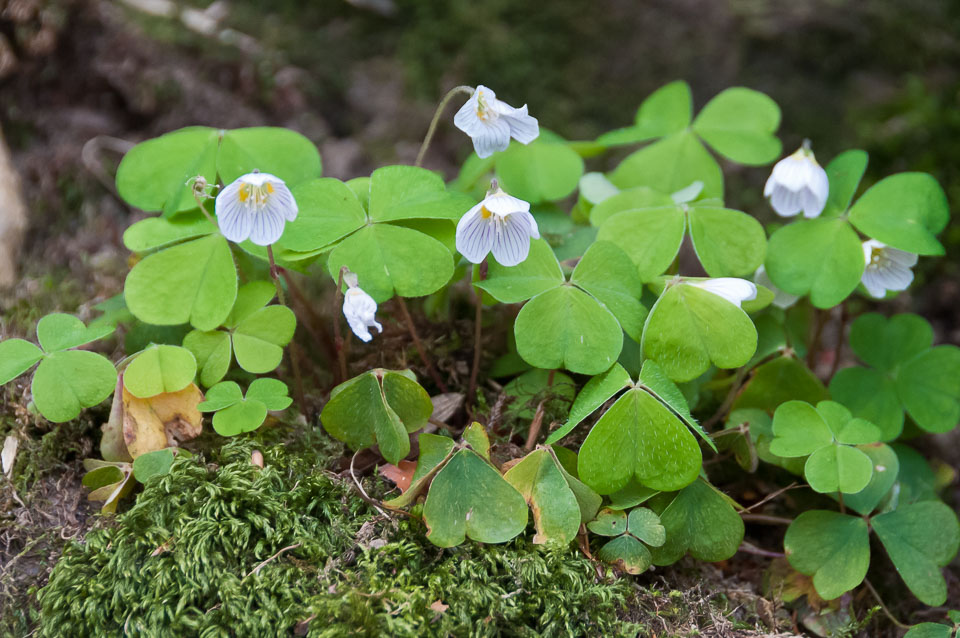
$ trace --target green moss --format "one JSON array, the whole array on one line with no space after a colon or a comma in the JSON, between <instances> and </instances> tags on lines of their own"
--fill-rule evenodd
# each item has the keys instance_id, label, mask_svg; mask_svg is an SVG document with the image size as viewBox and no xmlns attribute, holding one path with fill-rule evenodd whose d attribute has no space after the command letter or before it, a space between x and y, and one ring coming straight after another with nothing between
<instances>
[{"instance_id":1,"label":"green moss","mask_svg":"<svg viewBox=\"0 0 960 638\"><path fill-rule=\"evenodd\" d=\"M169 475L151 480L133 508L117 517L116 524L90 533L83 543L70 543L41 594L41 636L87 635L120 636L128 632L154 636L250 636L289 635L301 621L309 636L380 635L402 636L493 635L539 636L620 635L621 622L616 618L630 591L625 581L597 582L593 564L573 551L545 552L521 539L500 547L471 544L443 551L425 542L421 525L406 518L398 523L378 515L341 480L318 469L310 454L291 455L281 446L264 447L265 467L260 469L250 463L253 440L231 440L211 465L195 459L178 459Z\"/></svg>"}]
</instances>

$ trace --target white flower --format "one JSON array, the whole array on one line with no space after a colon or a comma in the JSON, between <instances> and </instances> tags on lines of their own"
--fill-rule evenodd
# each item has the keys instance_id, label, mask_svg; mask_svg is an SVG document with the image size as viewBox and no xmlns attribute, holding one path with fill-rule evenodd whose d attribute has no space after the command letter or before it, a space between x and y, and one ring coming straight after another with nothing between
<instances>
[{"instance_id":1,"label":"white flower","mask_svg":"<svg viewBox=\"0 0 960 638\"><path fill-rule=\"evenodd\" d=\"M454 118L454 125L472 138L477 155L482 159L488 157L497 151L502 151L508 148L511 136L522 144L528 144L539 136L538 120L527 113L527 104L519 108L514 108L496 98L495 93L487 87L479 85L465 104L459 109Z\"/></svg>"},{"instance_id":2,"label":"white flower","mask_svg":"<svg viewBox=\"0 0 960 638\"><path fill-rule=\"evenodd\" d=\"M465 213L458 223L456 234L456 248L470 262L480 264L491 250L494 257L501 265L509 267L522 263L529 255L530 239L540 237L536 221L529 211L531 204L507 194L494 184L484 200Z\"/></svg>"},{"instance_id":3,"label":"white flower","mask_svg":"<svg viewBox=\"0 0 960 638\"><path fill-rule=\"evenodd\" d=\"M375 327L378 333L382 333L382 326L375 318L377 304L371 296L358 287L349 287L344 296L343 312L353 333L364 342L369 342L373 338L368 328Z\"/></svg>"},{"instance_id":4,"label":"white flower","mask_svg":"<svg viewBox=\"0 0 960 638\"><path fill-rule=\"evenodd\" d=\"M285 222L295 220L298 212L297 204L289 189L281 179L271 174L254 171L238 178L219 193L215 203L215 210L221 232L228 240L239 243L249 238L254 243L261 246L267 246L276 242L283 233Z\"/></svg>"},{"instance_id":5,"label":"white flower","mask_svg":"<svg viewBox=\"0 0 960 638\"><path fill-rule=\"evenodd\" d=\"M757 295L757 289L755 284L745 279L724 277L697 281L686 281L685 284L700 288L723 298L741 308L741 302L755 299Z\"/></svg>"},{"instance_id":6,"label":"white flower","mask_svg":"<svg viewBox=\"0 0 960 638\"><path fill-rule=\"evenodd\" d=\"M776 287L765 271L765 268L762 264L756 271L754 277L755 283L768 289L774 293L774 299L772 303L779 308L784 309L791 307L797 302L800 296L785 292Z\"/></svg>"},{"instance_id":7,"label":"white flower","mask_svg":"<svg viewBox=\"0 0 960 638\"><path fill-rule=\"evenodd\" d=\"M910 268L917 263L918 255L890 247L876 240L871 239L863 242L863 248L866 266L861 281L872 297L879 298L885 297L887 291L901 291L906 289L912 281L914 276Z\"/></svg>"},{"instance_id":8,"label":"white flower","mask_svg":"<svg viewBox=\"0 0 960 638\"><path fill-rule=\"evenodd\" d=\"M821 214L827 200L829 189L829 182L825 171L817 162L806 141L803 146L792 155L779 161L775 166L764 187L764 196L769 197L773 208L778 215L786 217L797 215L802 209L805 218L815 218Z\"/></svg>"}]
</instances>

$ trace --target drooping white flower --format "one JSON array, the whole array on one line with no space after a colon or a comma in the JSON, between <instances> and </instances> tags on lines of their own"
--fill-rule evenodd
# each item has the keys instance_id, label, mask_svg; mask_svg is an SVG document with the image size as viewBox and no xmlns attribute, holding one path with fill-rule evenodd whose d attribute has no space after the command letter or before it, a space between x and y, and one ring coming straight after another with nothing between
<instances>
[{"instance_id":1,"label":"drooping white flower","mask_svg":"<svg viewBox=\"0 0 960 638\"><path fill-rule=\"evenodd\" d=\"M350 287L344 295L343 312L351 329L358 338L365 342L371 341L372 337L369 328L376 328L378 333L382 333L382 325L374 319L377 308L377 302L359 287Z\"/></svg>"},{"instance_id":2,"label":"drooping white flower","mask_svg":"<svg viewBox=\"0 0 960 638\"><path fill-rule=\"evenodd\" d=\"M458 223L456 234L456 248L470 262L480 264L490 251L499 264L509 267L522 263L528 257L531 238L540 239L537 223L530 211L529 203L509 195L499 188L494 181L485 199L465 213Z\"/></svg>"},{"instance_id":3,"label":"drooping white flower","mask_svg":"<svg viewBox=\"0 0 960 638\"><path fill-rule=\"evenodd\" d=\"M700 281L686 281L685 284L697 287L719 296L723 298L739 307L743 301L748 301L756 298L757 294L757 289L755 283L739 278L722 277Z\"/></svg>"},{"instance_id":4,"label":"drooping white flower","mask_svg":"<svg viewBox=\"0 0 960 638\"><path fill-rule=\"evenodd\" d=\"M222 190L217 196L215 203L215 211L222 234L230 241L241 242L247 239L260 246L267 246L276 242L283 233L285 223L296 219L298 211L297 203L283 180L271 174L254 171L238 178Z\"/></svg>"},{"instance_id":5,"label":"drooping white flower","mask_svg":"<svg viewBox=\"0 0 960 638\"><path fill-rule=\"evenodd\" d=\"M803 146L790 156L779 161L775 166L764 187L764 196L770 198L771 206L778 215L786 217L794 216L803 210L804 218L817 218L822 212L828 197L829 183L825 170L818 164L807 141Z\"/></svg>"},{"instance_id":6,"label":"drooping white flower","mask_svg":"<svg viewBox=\"0 0 960 638\"><path fill-rule=\"evenodd\" d=\"M777 288L765 271L765 267L761 264L756 271L754 277L754 281L774 293L774 299L772 303L779 308L784 309L791 307L797 302L799 296L788 293Z\"/></svg>"},{"instance_id":7,"label":"drooping white flower","mask_svg":"<svg viewBox=\"0 0 960 638\"><path fill-rule=\"evenodd\" d=\"M522 144L528 144L539 136L538 120L527 113L527 104L519 108L514 108L504 102L497 99L495 93L487 87L478 85L469 99L459 110L454 117L454 125L472 138L477 155L481 158L487 158L495 152L506 150L512 137Z\"/></svg>"},{"instance_id":8,"label":"drooping white flower","mask_svg":"<svg viewBox=\"0 0 960 638\"><path fill-rule=\"evenodd\" d=\"M917 264L918 255L890 247L874 239L863 241L863 248L866 266L861 281L871 296L882 299L888 291L901 291L906 289L913 280L914 276L910 268Z\"/></svg>"}]
</instances>

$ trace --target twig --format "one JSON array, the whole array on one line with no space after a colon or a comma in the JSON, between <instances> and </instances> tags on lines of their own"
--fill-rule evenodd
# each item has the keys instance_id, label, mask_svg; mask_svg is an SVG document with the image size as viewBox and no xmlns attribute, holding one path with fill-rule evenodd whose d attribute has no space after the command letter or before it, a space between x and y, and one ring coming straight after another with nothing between
<instances>
[{"instance_id":1,"label":"twig","mask_svg":"<svg viewBox=\"0 0 960 638\"><path fill-rule=\"evenodd\" d=\"M334 330L335 348L337 356L340 374L340 381L343 382L347 380L347 371L346 354L344 350L344 341L341 333L340 322L340 312L343 302L343 279L345 274L348 269L347 266L341 266L338 277L335 301L334 316Z\"/></svg>"},{"instance_id":2,"label":"twig","mask_svg":"<svg viewBox=\"0 0 960 638\"><path fill-rule=\"evenodd\" d=\"M794 481L793 483L770 494L760 501L748 507L741 511L741 514L750 512L750 511L763 505L789 490L803 487Z\"/></svg>"},{"instance_id":3,"label":"twig","mask_svg":"<svg viewBox=\"0 0 960 638\"><path fill-rule=\"evenodd\" d=\"M414 323L403 297L398 295L396 299L408 328L411 337L414 343L420 357L428 371L429 374L442 393L450 392L435 368L432 361L424 348L416 330Z\"/></svg>"},{"instance_id":4,"label":"twig","mask_svg":"<svg viewBox=\"0 0 960 638\"><path fill-rule=\"evenodd\" d=\"M420 148L415 162L415 166L420 167L434 135L441 116L444 110L451 99L459 93L465 93L472 96L474 91L473 87L465 86L461 85L453 88L442 98L438 106L432 119L425 137Z\"/></svg>"},{"instance_id":5,"label":"twig","mask_svg":"<svg viewBox=\"0 0 960 638\"><path fill-rule=\"evenodd\" d=\"M300 547L302 543L297 543L283 548L270 557L259 564L252 570L246 574L242 580L244 580L250 576L259 572L266 565L277 558L283 553L290 550Z\"/></svg>"},{"instance_id":6,"label":"twig","mask_svg":"<svg viewBox=\"0 0 960 638\"><path fill-rule=\"evenodd\" d=\"M788 525L792 524L793 520L787 518L761 514L751 514L743 511L739 513L744 522L751 522L760 524L781 525Z\"/></svg>"},{"instance_id":7,"label":"twig","mask_svg":"<svg viewBox=\"0 0 960 638\"><path fill-rule=\"evenodd\" d=\"M389 518L389 516L380 506L378 502L370 498L356 477L354 471L354 463L356 458L360 451L359 449L351 458L349 469L349 473L363 500L372 506L383 516Z\"/></svg>"},{"instance_id":8,"label":"twig","mask_svg":"<svg viewBox=\"0 0 960 638\"><path fill-rule=\"evenodd\" d=\"M864 583L875 598L884 613L888 618L892 622L898 627L902 629L908 629L911 627L903 623L896 618L890 611L884 603L878 592L868 579L864 579Z\"/></svg>"},{"instance_id":9,"label":"twig","mask_svg":"<svg viewBox=\"0 0 960 638\"><path fill-rule=\"evenodd\" d=\"M772 558L782 558L786 555L783 553L770 551L758 547L746 541L743 541L737 551L739 551L750 554Z\"/></svg>"}]
</instances>

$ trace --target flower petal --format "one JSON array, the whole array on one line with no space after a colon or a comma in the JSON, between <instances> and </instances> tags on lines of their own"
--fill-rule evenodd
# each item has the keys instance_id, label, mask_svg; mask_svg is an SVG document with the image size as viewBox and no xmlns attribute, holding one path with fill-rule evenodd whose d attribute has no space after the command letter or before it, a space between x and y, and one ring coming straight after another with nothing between
<instances>
[{"instance_id":1,"label":"flower petal","mask_svg":"<svg viewBox=\"0 0 960 638\"><path fill-rule=\"evenodd\" d=\"M226 187L219 193L215 201L215 212L221 233L229 240L238 243L248 239L252 230L252 221L249 208L240 202L239 191L243 184L238 179Z\"/></svg>"},{"instance_id":2,"label":"flower petal","mask_svg":"<svg viewBox=\"0 0 960 638\"><path fill-rule=\"evenodd\" d=\"M521 213L516 213L512 216L527 222L529 236L534 239L539 239L540 237L537 221L530 212L519 212Z\"/></svg>"},{"instance_id":3,"label":"flower petal","mask_svg":"<svg viewBox=\"0 0 960 638\"><path fill-rule=\"evenodd\" d=\"M277 183L273 183L274 192L269 195L267 200L266 207L277 213L287 221L294 221L298 213L298 206L289 188L282 182Z\"/></svg>"},{"instance_id":4,"label":"flower petal","mask_svg":"<svg viewBox=\"0 0 960 638\"><path fill-rule=\"evenodd\" d=\"M495 231L494 224L495 217L484 219L481 214L482 204L478 204L464 214L458 223L456 234L456 250L469 261L476 264L481 263L493 247Z\"/></svg>"},{"instance_id":5,"label":"flower petal","mask_svg":"<svg viewBox=\"0 0 960 638\"><path fill-rule=\"evenodd\" d=\"M495 152L507 150L510 140L510 126L504 119L499 118L483 122L478 120L479 125L473 133L468 133L472 138L477 155L481 158L489 157Z\"/></svg>"},{"instance_id":6,"label":"flower petal","mask_svg":"<svg viewBox=\"0 0 960 638\"><path fill-rule=\"evenodd\" d=\"M499 189L497 192L485 198L481 205L487 208L490 212L501 216L505 216L513 213L529 211L530 207L530 203L510 195Z\"/></svg>"},{"instance_id":7,"label":"flower petal","mask_svg":"<svg viewBox=\"0 0 960 638\"><path fill-rule=\"evenodd\" d=\"M801 209L801 197L800 192L791 190L778 183L774 189L771 199L771 205L776 213L781 216L793 216L799 213Z\"/></svg>"},{"instance_id":8,"label":"flower petal","mask_svg":"<svg viewBox=\"0 0 960 638\"><path fill-rule=\"evenodd\" d=\"M715 294L740 307L742 301L755 299L757 295L757 289L755 283L739 278L722 277L700 281L687 281L685 284L694 286Z\"/></svg>"},{"instance_id":9,"label":"flower petal","mask_svg":"<svg viewBox=\"0 0 960 638\"><path fill-rule=\"evenodd\" d=\"M282 214L265 206L258 208L252 208L249 215L252 219L252 228L249 239L254 243L261 246L267 246L273 244L283 235L284 219Z\"/></svg>"},{"instance_id":10,"label":"flower petal","mask_svg":"<svg viewBox=\"0 0 960 638\"><path fill-rule=\"evenodd\" d=\"M522 144L528 144L534 140L539 136L539 127L538 120L527 113L527 106L525 105L519 109L511 109L514 113L501 115L509 124L512 137Z\"/></svg>"},{"instance_id":11,"label":"flower petal","mask_svg":"<svg viewBox=\"0 0 960 638\"><path fill-rule=\"evenodd\" d=\"M530 228L526 218L515 214L502 218L498 224L492 250L493 255L497 262L506 267L516 266L526 260L530 247Z\"/></svg>"}]
</instances>

